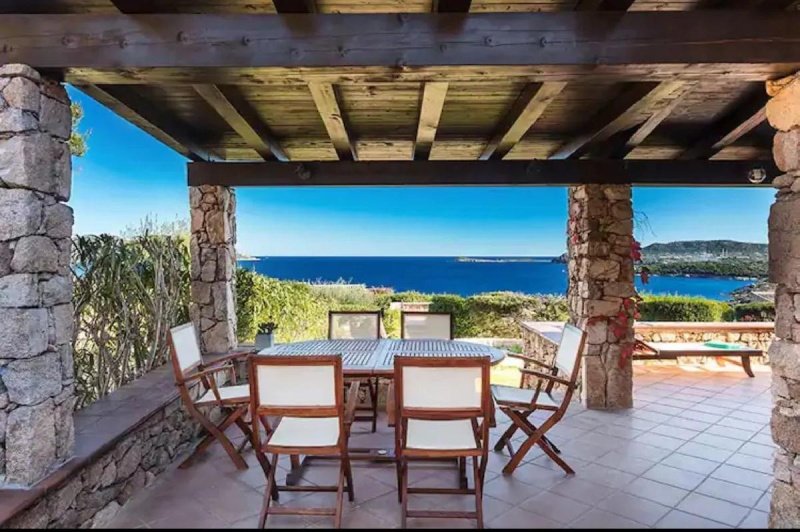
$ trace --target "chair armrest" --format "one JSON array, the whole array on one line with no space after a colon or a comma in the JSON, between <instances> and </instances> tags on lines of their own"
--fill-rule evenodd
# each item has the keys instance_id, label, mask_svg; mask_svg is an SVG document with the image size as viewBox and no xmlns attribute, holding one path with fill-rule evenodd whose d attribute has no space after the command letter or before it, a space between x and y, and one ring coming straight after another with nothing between
<instances>
[{"instance_id":1,"label":"chair armrest","mask_svg":"<svg viewBox=\"0 0 800 532\"><path fill-rule=\"evenodd\" d=\"M539 378L551 381L562 384L566 386L572 386L571 382L565 379L558 377L554 375L541 372L524 368L520 368L520 370L523 374L535 376Z\"/></svg>"},{"instance_id":2,"label":"chair armrest","mask_svg":"<svg viewBox=\"0 0 800 532\"><path fill-rule=\"evenodd\" d=\"M539 360L529 356L522 354L514 353L506 351L507 357L513 358L525 361L526 363L530 363L547 369L551 369L553 367Z\"/></svg>"},{"instance_id":3,"label":"chair armrest","mask_svg":"<svg viewBox=\"0 0 800 532\"><path fill-rule=\"evenodd\" d=\"M353 423L355 419L355 412L358 402L358 397L361 381L356 380L349 383L347 394L345 401L345 424L349 425Z\"/></svg>"},{"instance_id":4,"label":"chair armrest","mask_svg":"<svg viewBox=\"0 0 800 532\"><path fill-rule=\"evenodd\" d=\"M203 367L205 368L209 368L213 367L251 355L257 353L257 350L254 349L239 351L229 353L206 364L204 362Z\"/></svg>"},{"instance_id":5,"label":"chair armrest","mask_svg":"<svg viewBox=\"0 0 800 532\"><path fill-rule=\"evenodd\" d=\"M204 369L196 372L184 378L184 382L186 383L206 377L222 371L232 370L234 366L230 365L225 366L207 367Z\"/></svg>"}]
</instances>

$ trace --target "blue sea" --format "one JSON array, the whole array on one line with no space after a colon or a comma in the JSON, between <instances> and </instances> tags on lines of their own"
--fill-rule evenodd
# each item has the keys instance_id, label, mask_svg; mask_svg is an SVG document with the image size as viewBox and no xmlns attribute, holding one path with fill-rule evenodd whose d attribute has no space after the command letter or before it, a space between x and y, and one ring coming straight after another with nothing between
<instances>
[{"instance_id":1,"label":"blue sea","mask_svg":"<svg viewBox=\"0 0 800 532\"><path fill-rule=\"evenodd\" d=\"M364 284L371 287L390 287L397 291L415 290L428 293L451 293L465 296L490 291L512 291L533 294L564 294L567 286L566 264L552 262L552 257L510 258L479 258L480 262L459 261L457 257L260 257L255 260L240 260L241 266L278 279L318 282L334 282L342 280L349 283ZM649 284L643 287L637 278L637 288L642 293L691 295L721 300L728 299L730 292L751 283L746 280L718 277L651 276Z\"/></svg>"}]
</instances>

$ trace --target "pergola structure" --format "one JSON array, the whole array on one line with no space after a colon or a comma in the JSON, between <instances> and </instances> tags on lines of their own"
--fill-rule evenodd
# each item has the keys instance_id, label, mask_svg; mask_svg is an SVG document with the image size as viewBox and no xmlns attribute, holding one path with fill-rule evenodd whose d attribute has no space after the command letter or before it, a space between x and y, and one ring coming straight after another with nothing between
<instances>
[{"instance_id":1,"label":"pergola structure","mask_svg":"<svg viewBox=\"0 0 800 532\"><path fill-rule=\"evenodd\" d=\"M776 401L772 429L778 446L771 524L800 526L800 178L800 41L800 15L793 0L409 0L370 2L361 0L7 0L0 3L0 103L0 289L0 422L0 471L7 483L32 484L53 464L69 455L71 438L71 292L67 269L72 218L69 208L70 168L65 143L69 130L69 101L61 84L71 84L187 157L191 207L193 311L206 351L223 351L234 346L235 186L412 185L569 185L569 299L572 321L589 330L588 348L582 375L582 400L591 408L624 408L632 405L630 362L621 348L633 335L629 327L619 335L613 320L634 293L631 186L777 186L778 192L770 219L770 268L777 290L776 340L770 352Z\"/></svg>"}]
</instances>

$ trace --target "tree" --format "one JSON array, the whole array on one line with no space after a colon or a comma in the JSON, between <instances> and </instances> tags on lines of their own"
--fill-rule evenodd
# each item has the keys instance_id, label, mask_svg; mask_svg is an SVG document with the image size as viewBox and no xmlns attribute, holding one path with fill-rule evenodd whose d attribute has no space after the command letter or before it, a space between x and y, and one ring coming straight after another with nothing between
<instances>
[{"instance_id":1,"label":"tree","mask_svg":"<svg viewBox=\"0 0 800 532\"><path fill-rule=\"evenodd\" d=\"M88 149L87 144L87 140L90 134L90 131L80 131L78 127L83 117L83 108L76 102L71 102L72 127L72 131L68 143L72 155L78 157L84 156Z\"/></svg>"}]
</instances>

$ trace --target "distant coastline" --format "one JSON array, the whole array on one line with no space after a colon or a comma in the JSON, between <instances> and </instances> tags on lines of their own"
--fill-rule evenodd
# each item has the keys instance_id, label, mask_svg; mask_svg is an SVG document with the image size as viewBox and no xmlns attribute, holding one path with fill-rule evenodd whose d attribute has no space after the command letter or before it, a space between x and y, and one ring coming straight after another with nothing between
<instances>
[{"instance_id":1,"label":"distant coastline","mask_svg":"<svg viewBox=\"0 0 800 532\"><path fill-rule=\"evenodd\" d=\"M544 259L539 259L528 257L497 258L482 257L457 257L456 262L473 263L521 263L540 262Z\"/></svg>"}]
</instances>

